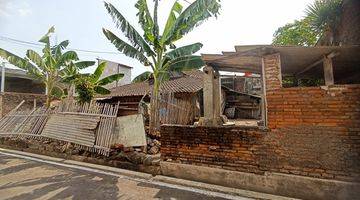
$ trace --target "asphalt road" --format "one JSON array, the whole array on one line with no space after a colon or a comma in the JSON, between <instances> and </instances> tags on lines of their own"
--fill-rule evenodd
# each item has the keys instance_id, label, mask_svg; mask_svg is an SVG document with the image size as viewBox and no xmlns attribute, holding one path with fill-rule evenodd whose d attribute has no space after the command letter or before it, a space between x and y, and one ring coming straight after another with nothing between
<instances>
[{"instance_id":1,"label":"asphalt road","mask_svg":"<svg viewBox=\"0 0 360 200\"><path fill-rule=\"evenodd\" d=\"M193 199L197 200L208 199L210 200L227 199L226 197L193 189L162 186L158 184L152 184L151 182L141 181L125 177L121 177L100 173L49 164L41 162L0 154L0 199L18 200L43 199L79 199L83 200L98 199L104 200L111 199L124 199L128 200L149 199L164 199L168 200L179 199Z\"/></svg>"}]
</instances>

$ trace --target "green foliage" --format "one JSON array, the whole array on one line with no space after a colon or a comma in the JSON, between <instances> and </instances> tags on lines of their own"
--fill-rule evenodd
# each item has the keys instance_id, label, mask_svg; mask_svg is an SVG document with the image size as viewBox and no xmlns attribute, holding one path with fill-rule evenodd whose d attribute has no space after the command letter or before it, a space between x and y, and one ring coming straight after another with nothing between
<instances>
[{"instance_id":1,"label":"green foliage","mask_svg":"<svg viewBox=\"0 0 360 200\"><path fill-rule=\"evenodd\" d=\"M69 51L63 52L70 42L66 40L57 45L52 46L50 43L50 37L53 32L54 34L55 28L51 27L48 31L38 42L44 43L44 47L42 51L42 55L31 49L27 50L25 58L22 58L4 49L0 49L0 57L1 57L7 60L12 64L22 69L26 70L29 75L43 82L48 92L46 105L49 106L52 99L55 98L60 98L63 94L63 86L61 83L61 78L71 73L76 74L79 68L84 68L86 65L74 62L78 60L78 54L73 51Z\"/></svg>"},{"instance_id":2,"label":"green foliage","mask_svg":"<svg viewBox=\"0 0 360 200\"><path fill-rule=\"evenodd\" d=\"M78 102L84 104L82 103L91 102L95 94L94 86L93 85L87 78L81 77L82 78L78 78L76 82L75 88L78 96L76 97Z\"/></svg>"},{"instance_id":3,"label":"green foliage","mask_svg":"<svg viewBox=\"0 0 360 200\"><path fill-rule=\"evenodd\" d=\"M105 7L111 16L116 25L126 36L130 43L126 42L107 29L103 29L104 34L115 46L121 52L128 56L136 59L146 66L151 66L156 84L162 84L157 81L162 80L162 76L166 76L173 68L174 63L177 64L176 69L180 70L179 64L194 64L191 66L182 66L188 68L201 68L204 64L200 57L188 57L200 50L202 44L198 43L178 48L172 51L167 50L174 48L174 42L181 38L194 28L210 17L218 14L220 6L217 0L197 0L183 11L181 4L176 1L171 10L162 35L159 35L159 26L157 23L157 16L158 0L155 1L153 16L151 16L146 0L138 0L135 6L138 10L137 16L144 33L142 37L135 29L115 7L109 3L105 3Z\"/></svg>"},{"instance_id":4,"label":"green foliage","mask_svg":"<svg viewBox=\"0 0 360 200\"><path fill-rule=\"evenodd\" d=\"M181 71L187 69L197 69L205 65L200 56L191 56L202 48L202 44L198 43L178 48L173 44L207 19L211 17L219 15L220 5L219 0L196 0L184 10L182 5L177 0L173 5L161 36L158 21L158 8L159 0L155 0L153 15L151 16L146 0L138 0L135 6L138 10L137 16L141 27L144 33L142 37L135 29L115 7L109 3L105 3L105 7L112 18L116 25L128 40L130 43L126 42L107 29L103 29L103 33L118 50L128 56L136 59L146 66L150 66L152 70L152 76L154 79L154 84L152 96L152 100L157 99L162 82L168 78L171 71ZM149 71L135 78L135 82L148 79L151 75ZM151 113L155 113L156 105L151 104ZM151 119L151 125L154 120ZM171 51L169 49L176 49Z\"/></svg>"},{"instance_id":5,"label":"green foliage","mask_svg":"<svg viewBox=\"0 0 360 200\"><path fill-rule=\"evenodd\" d=\"M313 4L308 5L307 9L305 10L306 16L300 20L296 20L292 23L287 24L284 26L279 28L274 34L273 45L291 45L310 46L314 46L317 42L317 41L323 37L328 37L330 40L330 44L333 44L333 40L336 33L336 28L339 25L342 7L342 0L315 0Z\"/></svg>"},{"instance_id":6,"label":"green foliage","mask_svg":"<svg viewBox=\"0 0 360 200\"><path fill-rule=\"evenodd\" d=\"M334 41L333 40L335 36L336 32L336 30L340 22L340 20L342 9L342 0L315 0L315 2L307 7L306 11L307 17L311 26L313 30L322 36L327 36L330 40L330 44L332 45Z\"/></svg>"},{"instance_id":7,"label":"green foliage","mask_svg":"<svg viewBox=\"0 0 360 200\"><path fill-rule=\"evenodd\" d=\"M147 71L143 73L134 78L132 82L135 83L137 83L142 82L147 80L152 76L152 72L148 71Z\"/></svg>"},{"instance_id":8,"label":"green foliage","mask_svg":"<svg viewBox=\"0 0 360 200\"><path fill-rule=\"evenodd\" d=\"M293 23L286 24L285 26L281 27L274 33L273 44L276 45L288 45L309 46L314 46L316 43L318 38L317 33L313 31L307 20L295 20L295 22Z\"/></svg>"},{"instance_id":9,"label":"green foliage","mask_svg":"<svg viewBox=\"0 0 360 200\"><path fill-rule=\"evenodd\" d=\"M105 95L110 94L110 91L103 86L107 86L106 85L119 80L125 75L121 74L114 74L101 79L100 80L101 75L102 75L107 63L105 62L101 62L96 69L93 74L77 74L73 76L69 77L69 81L72 81L75 85L75 90L78 96L77 97L78 102L82 103L89 102L91 101L96 94Z\"/></svg>"},{"instance_id":10,"label":"green foliage","mask_svg":"<svg viewBox=\"0 0 360 200\"><path fill-rule=\"evenodd\" d=\"M324 85L324 80L319 78L302 78L298 79L294 77L290 76L292 77L283 77L282 83L283 87L287 88L292 87L306 87L319 86Z\"/></svg>"}]
</instances>

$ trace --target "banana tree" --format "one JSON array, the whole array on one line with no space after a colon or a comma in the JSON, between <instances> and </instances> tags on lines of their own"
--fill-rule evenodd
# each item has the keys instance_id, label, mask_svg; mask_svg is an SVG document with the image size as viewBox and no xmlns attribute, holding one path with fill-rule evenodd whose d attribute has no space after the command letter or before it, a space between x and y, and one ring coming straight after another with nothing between
<instances>
[{"instance_id":1,"label":"banana tree","mask_svg":"<svg viewBox=\"0 0 360 200\"><path fill-rule=\"evenodd\" d=\"M69 51L63 52L69 44L68 40L63 41L57 45L51 46L50 41L50 37L53 32L54 34L55 28L51 27L48 31L39 41L45 45L42 51L43 55L42 56L35 51L30 49L26 53L26 57L22 58L4 49L0 48L0 57L5 59L12 64L20 68L25 70L29 75L40 81L45 85L46 93L47 93L46 106L49 107L51 101L54 97L62 94L63 90L63 84L61 84L61 75L67 71L69 67L73 65L76 68L81 69L87 67L89 63L79 62L74 62L79 59L77 53L74 51Z\"/></svg>"},{"instance_id":2,"label":"banana tree","mask_svg":"<svg viewBox=\"0 0 360 200\"><path fill-rule=\"evenodd\" d=\"M60 76L61 78L61 82L66 84L68 86L66 89L67 94L67 98L70 100L74 98L75 90L75 85L76 77L79 77L80 75L80 70L94 65L95 63L95 61L79 61L75 63L72 61L68 63L66 68L64 68L64 69Z\"/></svg>"},{"instance_id":3,"label":"banana tree","mask_svg":"<svg viewBox=\"0 0 360 200\"><path fill-rule=\"evenodd\" d=\"M110 31L103 28L103 33L112 44L122 53L139 61L145 66L149 66L152 71L152 76L154 80L153 89L151 96L150 121L150 131L154 131L159 123L158 104L161 85L169 76L169 72L174 71L179 71L203 67L204 63L199 56L192 55L201 49L203 45L200 43L196 43L176 48L175 43L200 24L210 17L218 15L220 8L219 0L196 0L185 9L178 1L175 1L171 9L165 25L161 34L158 22L158 8L159 0L154 0L154 7L152 16L149 10L148 5L146 0L138 0L135 6L139 12L137 14L139 23L143 31L143 36L138 32L112 4L105 2L105 7L116 25L123 33L130 43L126 42Z\"/></svg>"},{"instance_id":4,"label":"banana tree","mask_svg":"<svg viewBox=\"0 0 360 200\"><path fill-rule=\"evenodd\" d=\"M105 86L115 81L117 81L123 78L124 74L114 74L101 79L100 77L101 77L107 64L106 62L101 62L96 69L93 74L76 74L67 77L67 81L72 81L75 85L75 89L78 96L77 95L78 102L83 103L90 102L96 94L104 95L109 94L110 94L110 91L103 86Z\"/></svg>"}]
</instances>

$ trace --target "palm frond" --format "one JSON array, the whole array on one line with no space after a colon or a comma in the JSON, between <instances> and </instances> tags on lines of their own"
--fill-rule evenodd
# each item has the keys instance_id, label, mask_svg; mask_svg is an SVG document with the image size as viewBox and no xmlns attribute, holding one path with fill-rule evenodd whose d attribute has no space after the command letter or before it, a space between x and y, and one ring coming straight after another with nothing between
<instances>
[{"instance_id":1,"label":"palm frond","mask_svg":"<svg viewBox=\"0 0 360 200\"><path fill-rule=\"evenodd\" d=\"M117 49L121 52L125 54L125 55L138 60L143 64L146 66L149 66L150 64L149 60L147 58L143 53L139 51L135 48L122 40L110 31L105 29L103 29L103 32L104 34L112 44L114 44Z\"/></svg>"},{"instance_id":2,"label":"palm frond","mask_svg":"<svg viewBox=\"0 0 360 200\"><path fill-rule=\"evenodd\" d=\"M53 54L58 58L60 58L62 53L62 50L66 49L69 44L69 40L64 40L66 41L63 41L59 44L54 46L53 48L52 46L52 54Z\"/></svg>"},{"instance_id":3,"label":"palm frond","mask_svg":"<svg viewBox=\"0 0 360 200\"><path fill-rule=\"evenodd\" d=\"M165 54L165 56L169 58L170 59L174 59L180 57L191 55L195 53L201 49L203 45L200 43L196 43L189 45L181 47L180 47Z\"/></svg>"},{"instance_id":4,"label":"palm frond","mask_svg":"<svg viewBox=\"0 0 360 200\"><path fill-rule=\"evenodd\" d=\"M101 86L96 86L95 85L94 90L97 94L106 95L111 93L109 90Z\"/></svg>"},{"instance_id":5,"label":"palm frond","mask_svg":"<svg viewBox=\"0 0 360 200\"><path fill-rule=\"evenodd\" d=\"M152 30L154 37L154 43L155 49L157 49L159 48L159 33L158 16L158 6L159 0L154 0L155 2L153 14L154 16L154 22ZM156 51L158 50L154 50Z\"/></svg>"},{"instance_id":6,"label":"palm frond","mask_svg":"<svg viewBox=\"0 0 360 200\"><path fill-rule=\"evenodd\" d=\"M192 30L206 20L212 16L216 17L219 13L220 7L219 0L197 0L194 2L184 10L176 20L176 21L172 27L170 33L164 40L166 44L170 44L176 41Z\"/></svg>"},{"instance_id":7,"label":"palm frond","mask_svg":"<svg viewBox=\"0 0 360 200\"><path fill-rule=\"evenodd\" d=\"M68 63L72 61L76 61L79 60L77 53L74 51L68 51L61 55L61 58L60 56L59 60L56 65L57 68L61 68L59 67L64 66Z\"/></svg>"},{"instance_id":8,"label":"palm frond","mask_svg":"<svg viewBox=\"0 0 360 200\"><path fill-rule=\"evenodd\" d=\"M316 0L313 4L309 5L305 11L307 15L307 19L309 20L310 24L313 28L315 30L318 32L322 32L329 31L325 29L332 29L330 31L334 31L340 21L342 0Z\"/></svg>"},{"instance_id":9,"label":"palm frond","mask_svg":"<svg viewBox=\"0 0 360 200\"><path fill-rule=\"evenodd\" d=\"M39 42L44 43L48 45L50 44L50 35L55 32L55 29L53 25L48 31L39 41Z\"/></svg>"},{"instance_id":10,"label":"palm frond","mask_svg":"<svg viewBox=\"0 0 360 200\"><path fill-rule=\"evenodd\" d=\"M147 80L151 77L153 73L149 71L147 71L139 75L133 79L132 83L136 83L143 82Z\"/></svg>"},{"instance_id":11,"label":"palm frond","mask_svg":"<svg viewBox=\"0 0 360 200\"><path fill-rule=\"evenodd\" d=\"M136 30L131 25L123 16L112 4L104 2L105 6L108 12L111 16L117 28L119 28L125 35L129 40L135 49L141 52L146 52L148 56L156 55L155 54L151 49L149 46Z\"/></svg>"},{"instance_id":12,"label":"palm frond","mask_svg":"<svg viewBox=\"0 0 360 200\"><path fill-rule=\"evenodd\" d=\"M170 71L182 71L194 69L198 69L204 66L205 64L203 60L202 61L201 56L183 56L185 57L180 57L173 60L168 63L167 66L163 66Z\"/></svg>"},{"instance_id":13,"label":"palm frond","mask_svg":"<svg viewBox=\"0 0 360 200\"><path fill-rule=\"evenodd\" d=\"M144 38L149 42L152 44L154 44L154 40L155 38L152 32L152 29L154 25L154 22L152 18L148 8L147 1L145 0L138 0L135 6L138 10L137 17L138 15L139 22L144 32Z\"/></svg>"},{"instance_id":14,"label":"palm frond","mask_svg":"<svg viewBox=\"0 0 360 200\"><path fill-rule=\"evenodd\" d=\"M164 42L165 38L168 38L172 28L174 25L176 21L177 17L177 15L181 15L179 14L181 13L183 8L181 4L177 1L175 1L172 7L166 23L162 36L161 41L162 45Z\"/></svg>"},{"instance_id":15,"label":"palm frond","mask_svg":"<svg viewBox=\"0 0 360 200\"><path fill-rule=\"evenodd\" d=\"M105 69L107 65L107 62L102 62L102 64L101 62L95 70L91 77L91 79L94 81L92 82L97 82L103 73L103 72Z\"/></svg>"},{"instance_id":16,"label":"palm frond","mask_svg":"<svg viewBox=\"0 0 360 200\"><path fill-rule=\"evenodd\" d=\"M97 82L97 85L102 86L104 86L111 83L115 81L117 81L124 77L124 74L115 74L108 76L102 79Z\"/></svg>"},{"instance_id":17,"label":"palm frond","mask_svg":"<svg viewBox=\"0 0 360 200\"><path fill-rule=\"evenodd\" d=\"M38 53L34 51L29 49L28 51L27 49L26 55L29 59L41 69L44 69L44 63L42 58Z\"/></svg>"},{"instance_id":18,"label":"palm frond","mask_svg":"<svg viewBox=\"0 0 360 200\"><path fill-rule=\"evenodd\" d=\"M92 66L96 63L93 61L78 61L80 62L76 62L75 65L77 68L78 69L84 69L88 67Z\"/></svg>"},{"instance_id":19,"label":"palm frond","mask_svg":"<svg viewBox=\"0 0 360 200\"><path fill-rule=\"evenodd\" d=\"M0 49L0 57L1 57L6 60L11 64L20 68L27 71L28 73L29 74L38 79L40 79L42 76L42 72L34 65L29 62L29 60L22 58L8 51L1 48Z\"/></svg>"}]
</instances>

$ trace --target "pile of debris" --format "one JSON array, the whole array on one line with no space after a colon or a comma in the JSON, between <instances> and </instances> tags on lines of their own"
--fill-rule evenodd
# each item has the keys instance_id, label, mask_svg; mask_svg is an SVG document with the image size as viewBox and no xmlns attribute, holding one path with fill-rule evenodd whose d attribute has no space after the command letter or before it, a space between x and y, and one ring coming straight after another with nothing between
<instances>
[{"instance_id":1,"label":"pile of debris","mask_svg":"<svg viewBox=\"0 0 360 200\"><path fill-rule=\"evenodd\" d=\"M152 155L157 154L160 152L161 143L157 139L153 139L149 137L147 137L147 153Z\"/></svg>"},{"instance_id":2,"label":"pile of debris","mask_svg":"<svg viewBox=\"0 0 360 200\"><path fill-rule=\"evenodd\" d=\"M63 101L54 109L39 108L27 111L22 111L18 110L19 106L7 115L0 119L0 146L2 141L16 148L26 149L30 151L35 150L39 153L44 154L54 154L54 156L82 156L87 159L92 159L105 160L113 162L129 162L136 165L153 166L159 166L160 160L160 148L161 144L157 137L147 134L144 127L143 118L141 114L121 117L117 117L118 105L94 103L80 105L72 101Z\"/></svg>"}]
</instances>

